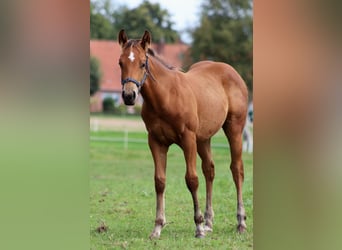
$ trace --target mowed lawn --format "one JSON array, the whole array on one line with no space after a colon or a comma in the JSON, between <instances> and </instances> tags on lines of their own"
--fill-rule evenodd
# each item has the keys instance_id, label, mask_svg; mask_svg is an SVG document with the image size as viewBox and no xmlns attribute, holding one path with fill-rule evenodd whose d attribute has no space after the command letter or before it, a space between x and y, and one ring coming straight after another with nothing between
<instances>
[{"instance_id":1,"label":"mowed lawn","mask_svg":"<svg viewBox=\"0 0 342 250\"><path fill-rule=\"evenodd\" d=\"M152 158L147 142L147 134L143 132L130 132L127 137L134 142L128 142L126 149L124 142L115 140L124 137L124 132L106 131L91 132L90 147L90 239L91 249L246 249L253 249L253 161L252 154L244 153L243 157L245 166L244 200L247 217L247 232L243 234L236 233L236 192L229 167L230 161L230 154L228 148L223 148L224 143L228 146L224 133L219 132L211 142L219 147L212 148L216 172L213 195L213 206L215 214L213 232L202 239L194 238L195 228L193 220L193 208L191 196L185 184L185 163L182 151L175 145L171 146L168 155L166 193L166 217L167 223L158 240L150 240L148 237L154 227L155 212L154 169ZM202 212L204 215L205 203L205 184L198 157L197 168L200 183L198 195Z\"/></svg>"}]
</instances>

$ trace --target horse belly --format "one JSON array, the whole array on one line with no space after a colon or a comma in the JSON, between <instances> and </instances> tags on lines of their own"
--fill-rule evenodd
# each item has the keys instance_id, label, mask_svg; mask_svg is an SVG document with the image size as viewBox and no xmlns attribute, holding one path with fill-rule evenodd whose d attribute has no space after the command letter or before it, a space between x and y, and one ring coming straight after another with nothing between
<instances>
[{"instance_id":1,"label":"horse belly","mask_svg":"<svg viewBox=\"0 0 342 250\"><path fill-rule=\"evenodd\" d=\"M221 128L227 117L228 111L228 99L223 96L218 95L214 98L207 97L205 101L203 99L198 102L198 116L199 124L198 128L197 137L200 140L205 140L211 137Z\"/></svg>"}]
</instances>

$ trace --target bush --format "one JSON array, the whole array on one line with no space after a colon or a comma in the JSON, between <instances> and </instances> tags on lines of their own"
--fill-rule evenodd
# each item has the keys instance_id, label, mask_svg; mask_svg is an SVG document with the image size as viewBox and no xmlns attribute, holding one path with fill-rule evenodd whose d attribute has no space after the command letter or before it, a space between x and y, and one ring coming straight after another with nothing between
<instances>
[{"instance_id":1,"label":"bush","mask_svg":"<svg viewBox=\"0 0 342 250\"><path fill-rule=\"evenodd\" d=\"M102 75L102 73L100 69L100 63L98 59L92 56L90 58L90 96L94 95L99 89L100 86L99 85L101 81Z\"/></svg>"},{"instance_id":2,"label":"bush","mask_svg":"<svg viewBox=\"0 0 342 250\"><path fill-rule=\"evenodd\" d=\"M102 103L103 111L103 112L108 113L113 113L115 110L115 104L114 99L110 97L106 97L106 99L105 97Z\"/></svg>"}]
</instances>

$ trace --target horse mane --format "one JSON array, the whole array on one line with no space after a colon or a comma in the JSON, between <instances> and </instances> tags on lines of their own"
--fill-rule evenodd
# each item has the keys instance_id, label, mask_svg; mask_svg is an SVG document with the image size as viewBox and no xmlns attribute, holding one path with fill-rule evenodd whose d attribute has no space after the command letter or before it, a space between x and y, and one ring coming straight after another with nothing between
<instances>
[{"instance_id":1,"label":"horse mane","mask_svg":"<svg viewBox=\"0 0 342 250\"><path fill-rule=\"evenodd\" d=\"M170 70L175 70L178 69L174 66L172 66L165 62L153 49L149 48L148 49L147 54L155 58L164 66Z\"/></svg>"}]
</instances>

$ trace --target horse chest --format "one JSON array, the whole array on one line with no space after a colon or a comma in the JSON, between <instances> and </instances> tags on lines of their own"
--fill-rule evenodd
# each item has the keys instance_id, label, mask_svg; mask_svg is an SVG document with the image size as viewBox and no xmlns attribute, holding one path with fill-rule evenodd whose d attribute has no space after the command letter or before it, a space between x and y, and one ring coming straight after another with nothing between
<instances>
[{"instance_id":1,"label":"horse chest","mask_svg":"<svg viewBox=\"0 0 342 250\"><path fill-rule=\"evenodd\" d=\"M168 122L170 121L165 121L160 119L156 119L150 123L146 123L146 127L149 133L155 138L162 143L168 145L174 143L178 143L181 139L182 129L183 131L182 126L174 122L172 123Z\"/></svg>"}]
</instances>

